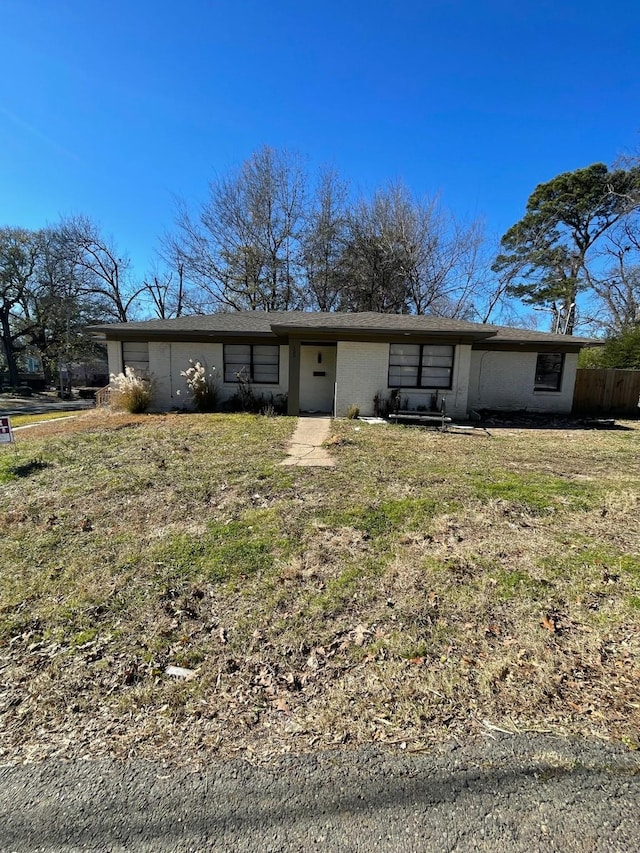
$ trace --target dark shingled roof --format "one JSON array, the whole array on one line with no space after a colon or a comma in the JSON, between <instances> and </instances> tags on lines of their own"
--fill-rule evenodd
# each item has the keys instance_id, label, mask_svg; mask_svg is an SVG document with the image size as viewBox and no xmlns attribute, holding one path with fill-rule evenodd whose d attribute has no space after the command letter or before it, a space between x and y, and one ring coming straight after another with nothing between
<instances>
[{"instance_id":1,"label":"dark shingled roof","mask_svg":"<svg viewBox=\"0 0 640 853\"><path fill-rule=\"evenodd\" d=\"M288 331L311 329L315 330L390 331L424 331L493 333L497 327L431 316L404 315L368 312L352 313L291 311L283 312L243 311L237 312L182 316L177 319L108 324L89 327L94 331L113 333L140 331L163 332L177 331L186 332L219 332L247 334L256 333L268 333L274 328Z\"/></svg>"},{"instance_id":2,"label":"dark shingled roof","mask_svg":"<svg viewBox=\"0 0 640 853\"><path fill-rule=\"evenodd\" d=\"M492 343L559 343L579 345L596 343L592 339L553 335L548 333L482 324L453 319L430 316L403 315L368 312L352 313L291 311L283 312L243 311L202 315L192 315L166 320L157 319L139 322L104 324L89 327L90 331L118 339L131 335L149 334L150 338L158 337L167 340L172 333L188 336L204 334L214 336L286 335L307 330L328 334L341 332L361 335L369 332L376 336L394 334L418 334L459 335L475 341L486 339Z\"/></svg>"},{"instance_id":3,"label":"dark shingled roof","mask_svg":"<svg viewBox=\"0 0 640 853\"><path fill-rule=\"evenodd\" d=\"M348 313L330 312L278 312L278 319L272 322L273 330L294 331L300 329L308 329L328 331L336 330L390 332L436 332L484 334L490 334L495 331L495 327L459 320L420 315L405 315L369 312Z\"/></svg>"},{"instance_id":4,"label":"dark shingled roof","mask_svg":"<svg viewBox=\"0 0 640 853\"><path fill-rule=\"evenodd\" d=\"M497 327L497 333L489 339L491 343L507 343L511 342L528 343L553 343L553 342L566 344L571 343L582 345L593 345L601 342L591 338L549 333L534 330L520 329L512 327L503 327Z\"/></svg>"},{"instance_id":5,"label":"dark shingled roof","mask_svg":"<svg viewBox=\"0 0 640 853\"><path fill-rule=\"evenodd\" d=\"M117 335L128 332L214 332L247 334L256 333L270 333L274 318L287 316L287 312L272 313L256 311L220 313L208 315L190 315L168 320L157 319L138 322L118 323L90 326L91 331Z\"/></svg>"}]
</instances>

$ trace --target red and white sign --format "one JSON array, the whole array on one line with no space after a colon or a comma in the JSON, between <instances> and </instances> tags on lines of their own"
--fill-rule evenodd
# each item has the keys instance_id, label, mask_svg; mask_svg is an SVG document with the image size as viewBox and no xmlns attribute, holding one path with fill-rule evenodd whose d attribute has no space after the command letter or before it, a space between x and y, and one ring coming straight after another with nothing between
<instances>
[{"instance_id":1,"label":"red and white sign","mask_svg":"<svg viewBox=\"0 0 640 853\"><path fill-rule=\"evenodd\" d=\"M0 443L12 443L14 439L9 417L0 417Z\"/></svg>"}]
</instances>

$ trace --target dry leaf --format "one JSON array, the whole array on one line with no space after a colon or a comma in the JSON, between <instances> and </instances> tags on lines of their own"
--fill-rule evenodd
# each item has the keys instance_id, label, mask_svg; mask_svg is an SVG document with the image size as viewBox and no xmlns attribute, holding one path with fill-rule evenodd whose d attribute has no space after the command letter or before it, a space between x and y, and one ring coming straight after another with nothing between
<instances>
[{"instance_id":1,"label":"dry leaf","mask_svg":"<svg viewBox=\"0 0 640 853\"><path fill-rule=\"evenodd\" d=\"M371 632L367 630L365 626L360 624L351 632L352 638L355 645L360 646L364 645L366 635L369 635Z\"/></svg>"},{"instance_id":2,"label":"dry leaf","mask_svg":"<svg viewBox=\"0 0 640 853\"><path fill-rule=\"evenodd\" d=\"M541 621L541 626L545 628L552 633L556 633L556 624L553 618L549 616L544 616Z\"/></svg>"},{"instance_id":3,"label":"dry leaf","mask_svg":"<svg viewBox=\"0 0 640 853\"><path fill-rule=\"evenodd\" d=\"M273 704L274 709L280 712L285 713L289 713L290 709L287 699L284 695L279 695L274 699Z\"/></svg>"}]
</instances>

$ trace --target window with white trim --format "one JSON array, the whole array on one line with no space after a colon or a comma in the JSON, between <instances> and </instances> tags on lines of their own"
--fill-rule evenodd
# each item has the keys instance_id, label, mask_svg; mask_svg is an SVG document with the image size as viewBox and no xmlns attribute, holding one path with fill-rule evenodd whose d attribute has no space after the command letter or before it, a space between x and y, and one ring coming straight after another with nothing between
<instances>
[{"instance_id":1,"label":"window with white trim","mask_svg":"<svg viewBox=\"0 0 640 853\"><path fill-rule=\"evenodd\" d=\"M388 387L407 388L451 389L454 355L454 345L408 344L391 344L389 354L389 364Z\"/></svg>"},{"instance_id":2,"label":"window with white trim","mask_svg":"<svg viewBox=\"0 0 640 853\"><path fill-rule=\"evenodd\" d=\"M534 390L539 391L561 391L561 386L564 358L564 354L560 353L540 353L537 355Z\"/></svg>"},{"instance_id":3,"label":"window with white trim","mask_svg":"<svg viewBox=\"0 0 640 853\"><path fill-rule=\"evenodd\" d=\"M238 383L238 374L242 372L251 382L258 384L279 384L279 345L230 344L224 344L224 382L229 383Z\"/></svg>"}]
</instances>

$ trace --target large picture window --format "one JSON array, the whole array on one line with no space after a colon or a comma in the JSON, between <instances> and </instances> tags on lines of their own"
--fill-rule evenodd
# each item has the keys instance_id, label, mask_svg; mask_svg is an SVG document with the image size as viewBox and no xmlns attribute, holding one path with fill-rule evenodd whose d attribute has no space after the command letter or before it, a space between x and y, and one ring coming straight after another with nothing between
<instances>
[{"instance_id":1,"label":"large picture window","mask_svg":"<svg viewBox=\"0 0 640 853\"><path fill-rule=\"evenodd\" d=\"M540 353L537 357L535 379L535 390L540 391L559 391L561 388L562 375L564 356L560 353Z\"/></svg>"},{"instance_id":2,"label":"large picture window","mask_svg":"<svg viewBox=\"0 0 640 853\"><path fill-rule=\"evenodd\" d=\"M255 345L251 344L233 345L224 345L224 381L228 383L238 383L238 374L242 372L251 382L258 384L279 384L279 345Z\"/></svg>"},{"instance_id":3,"label":"large picture window","mask_svg":"<svg viewBox=\"0 0 640 853\"><path fill-rule=\"evenodd\" d=\"M451 388L453 367L454 349L453 345L407 344L390 344L388 385L392 388L427 388L446 389Z\"/></svg>"}]
</instances>

